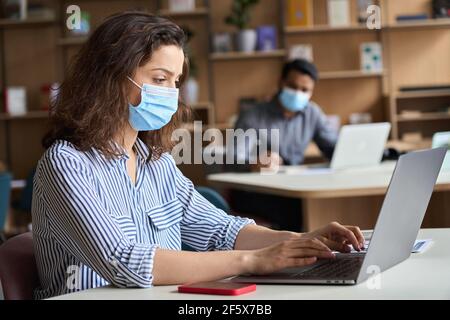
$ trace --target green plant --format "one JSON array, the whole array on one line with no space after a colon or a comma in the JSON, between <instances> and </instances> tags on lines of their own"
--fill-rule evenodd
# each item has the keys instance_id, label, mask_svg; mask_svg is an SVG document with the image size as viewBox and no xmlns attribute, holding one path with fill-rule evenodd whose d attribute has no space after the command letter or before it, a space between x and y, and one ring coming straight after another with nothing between
<instances>
[{"instance_id":1,"label":"green plant","mask_svg":"<svg viewBox=\"0 0 450 320\"><path fill-rule=\"evenodd\" d=\"M234 0L232 6L231 10L231 14L225 18L225 24L232 25L236 27L240 30L245 29L248 25L250 21L250 8L255 5L259 3L259 0Z\"/></svg>"}]
</instances>

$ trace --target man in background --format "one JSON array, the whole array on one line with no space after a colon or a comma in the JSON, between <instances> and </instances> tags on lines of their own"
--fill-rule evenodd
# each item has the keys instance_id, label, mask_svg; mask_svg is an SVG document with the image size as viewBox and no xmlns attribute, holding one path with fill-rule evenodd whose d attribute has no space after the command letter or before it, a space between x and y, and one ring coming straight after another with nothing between
<instances>
[{"instance_id":1,"label":"man in background","mask_svg":"<svg viewBox=\"0 0 450 320\"><path fill-rule=\"evenodd\" d=\"M238 171L257 171L282 165L299 165L303 163L306 149L311 142L315 142L318 147L326 158L331 159L338 137L337 128L333 127L326 116L318 105L311 101L315 86L319 78L318 70L315 65L305 60L298 59L287 63L283 66L279 87L279 91L271 101L256 105L241 113L234 129L256 129L257 133L261 128L269 131L267 144L271 145L270 136L270 130L279 130L279 153L269 152L264 159L257 159L257 164L251 164L249 159L244 159L245 165L237 165ZM266 219L275 224L275 227L296 231L301 231L301 202L297 199L239 191L231 191L231 206L235 211L259 216ZM241 146L238 141L235 149L236 157L241 157L251 154L251 150L258 149L257 140L244 142Z\"/></svg>"}]
</instances>

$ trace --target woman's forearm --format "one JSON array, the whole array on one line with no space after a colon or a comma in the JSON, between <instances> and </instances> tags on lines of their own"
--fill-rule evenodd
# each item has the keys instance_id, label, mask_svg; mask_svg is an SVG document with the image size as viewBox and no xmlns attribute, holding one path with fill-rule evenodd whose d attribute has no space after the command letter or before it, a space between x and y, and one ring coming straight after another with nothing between
<instances>
[{"instance_id":1,"label":"woman's forearm","mask_svg":"<svg viewBox=\"0 0 450 320\"><path fill-rule=\"evenodd\" d=\"M301 234L287 231L278 231L272 230L268 228L256 225L247 225L240 231L236 240L235 245L235 250L254 250L264 248L286 240L301 237Z\"/></svg>"},{"instance_id":2,"label":"woman's forearm","mask_svg":"<svg viewBox=\"0 0 450 320\"><path fill-rule=\"evenodd\" d=\"M153 285L174 285L179 284L218 280L249 272L251 267L251 256L249 252L241 251L221 251L198 253L199 252L174 251L158 249L155 254L153 268Z\"/></svg>"}]
</instances>

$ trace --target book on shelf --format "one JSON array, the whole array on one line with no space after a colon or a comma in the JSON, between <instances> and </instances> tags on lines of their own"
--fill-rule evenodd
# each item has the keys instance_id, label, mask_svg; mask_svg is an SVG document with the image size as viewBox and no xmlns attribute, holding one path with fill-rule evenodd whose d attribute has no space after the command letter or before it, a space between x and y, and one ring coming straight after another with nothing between
<instances>
[{"instance_id":1,"label":"book on shelf","mask_svg":"<svg viewBox=\"0 0 450 320\"><path fill-rule=\"evenodd\" d=\"M403 110L400 114L403 118L408 119L415 119L419 118L424 114L420 111L414 110Z\"/></svg>"},{"instance_id":2,"label":"book on shelf","mask_svg":"<svg viewBox=\"0 0 450 320\"><path fill-rule=\"evenodd\" d=\"M313 4L312 0L287 0L287 7L286 5L287 10L286 15L287 19L287 25L291 27L309 27L313 25Z\"/></svg>"},{"instance_id":3,"label":"book on shelf","mask_svg":"<svg viewBox=\"0 0 450 320\"><path fill-rule=\"evenodd\" d=\"M328 22L330 26L335 27L344 26L348 26L351 24L350 13L350 4L349 0L328 0Z\"/></svg>"},{"instance_id":4,"label":"book on shelf","mask_svg":"<svg viewBox=\"0 0 450 320\"><path fill-rule=\"evenodd\" d=\"M5 93L5 112L12 116L20 116L25 115L27 111L26 108L27 101L26 98L26 88L18 86L11 86L6 88Z\"/></svg>"},{"instance_id":5,"label":"book on shelf","mask_svg":"<svg viewBox=\"0 0 450 320\"><path fill-rule=\"evenodd\" d=\"M382 44L379 42L365 42L361 44L360 50L361 62L361 71L368 73L381 73L383 70Z\"/></svg>"},{"instance_id":6,"label":"book on shelf","mask_svg":"<svg viewBox=\"0 0 450 320\"><path fill-rule=\"evenodd\" d=\"M306 60L310 62L313 62L313 46L310 44L298 44L291 46L289 51L289 55L288 59L292 61L293 60L298 59L302 59Z\"/></svg>"},{"instance_id":7,"label":"book on shelf","mask_svg":"<svg viewBox=\"0 0 450 320\"><path fill-rule=\"evenodd\" d=\"M6 19L23 20L27 19L28 5L28 1L26 0L5 0L0 4L2 7L2 18Z\"/></svg>"},{"instance_id":8,"label":"book on shelf","mask_svg":"<svg viewBox=\"0 0 450 320\"><path fill-rule=\"evenodd\" d=\"M169 7L169 11L174 12L186 12L195 10L195 0L169 0L168 3Z\"/></svg>"},{"instance_id":9,"label":"book on shelf","mask_svg":"<svg viewBox=\"0 0 450 320\"><path fill-rule=\"evenodd\" d=\"M422 20L422 21L430 19L429 18L429 15L425 13L421 13L423 14L402 15L398 15L396 18L397 22L404 22Z\"/></svg>"},{"instance_id":10,"label":"book on shelf","mask_svg":"<svg viewBox=\"0 0 450 320\"><path fill-rule=\"evenodd\" d=\"M257 50L267 52L276 50L278 41L277 38L277 30L275 26L267 25L265 26L261 26L257 28Z\"/></svg>"}]
</instances>

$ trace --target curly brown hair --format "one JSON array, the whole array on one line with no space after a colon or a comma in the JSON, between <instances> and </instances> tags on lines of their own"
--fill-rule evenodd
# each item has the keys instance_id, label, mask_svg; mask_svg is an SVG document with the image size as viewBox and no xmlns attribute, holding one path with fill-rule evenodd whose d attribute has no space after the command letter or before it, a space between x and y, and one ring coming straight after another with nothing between
<instances>
[{"instance_id":1,"label":"curly brown hair","mask_svg":"<svg viewBox=\"0 0 450 320\"><path fill-rule=\"evenodd\" d=\"M50 129L42 141L46 150L57 140L70 141L79 151L87 151L94 147L109 159L120 156L123 152L112 142L118 131L126 125L129 117L128 99L126 85L127 77L133 74L137 68L150 60L154 51L164 45L175 45L184 49L186 41L185 33L179 26L165 18L141 12L125 12L111 16L96 29L70 64L66 77L59 90L58 95L51 109L50 122ZM191 110L179 100L179 107L168 125L159 130L139 133L139 137L150 149L150 158L157 158L164 152L170 151L176 143L171 140L172 132L184 122L190 120ZM189 70L189 65L186 57L180 85L185 81Z\"/></svg>"}]
</instances>

